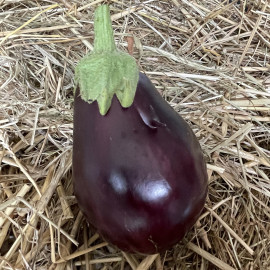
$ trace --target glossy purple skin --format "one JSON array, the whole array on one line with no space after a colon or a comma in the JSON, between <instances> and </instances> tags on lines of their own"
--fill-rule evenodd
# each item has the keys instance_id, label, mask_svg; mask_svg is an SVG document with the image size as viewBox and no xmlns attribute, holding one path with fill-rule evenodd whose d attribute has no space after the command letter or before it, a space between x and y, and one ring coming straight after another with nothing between
<instances>
[{"instance_id":1,"label":"glossy purple skin","mask_svg":"<svg viewBox=\"0 0 270 270\"><path fill-rule=\"evenodd\" d=\"M194 134L188 125L168 104L161 96L147 77L141 73L133 105L126 109L122 108L118 100L114 97L109 111L105 116L101 116L96 102L89 104L80 98L77 90L74 107L74 136L73 159L73 171L74 191L80 207L89 222L96 227L105 240L125 251L135 253L151 254L164 251L176 244L195 223L204 205L207 192L207 177L206 168L200 146Z\"/></svg>"}]
</instances>

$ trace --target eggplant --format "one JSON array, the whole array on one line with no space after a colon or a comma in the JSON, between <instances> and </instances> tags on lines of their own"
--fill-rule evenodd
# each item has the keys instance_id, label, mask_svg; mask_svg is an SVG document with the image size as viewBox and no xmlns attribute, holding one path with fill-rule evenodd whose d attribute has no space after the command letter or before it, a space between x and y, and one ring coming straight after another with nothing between
<instances>
[{"instance_id":1,"label":"eggplant","mask_svg":"<svg viewBox=\"0 0 270 270\"><path fill-rule=\"evenodd\" d=\"M73 178L74 192L79 206L86 218L99 232L105 240L126 252L145 254L152 254L164 251L180 241L196 222L204 206L207 193L207 179L206 166L199 142L189 126L178 113L174 111L162 97L145 74L137 72L132 63L133 75L135 85L134 94L124 94L131 97L132 102L128 106L123 105L128 99L121 99L117 93L109 94L110 98L100 99L91 99L83 93L93 84L104 77L103 70L99 70L101 76L81 84L82 77L86 75L85 64L77 66L77 81L74 102L73 161ZM99 38L96 27L100 20L96 19L101 14L106 17L106 28L110 23L108 6L102 5L97 10L95 15L95 39ZM126 76L122 85L127 85ZM129 91L134 86L128 85ZM110 81L115 78L109 76ZM103 54L99 50L98 55Z\"/></svg>"}]
</instances>

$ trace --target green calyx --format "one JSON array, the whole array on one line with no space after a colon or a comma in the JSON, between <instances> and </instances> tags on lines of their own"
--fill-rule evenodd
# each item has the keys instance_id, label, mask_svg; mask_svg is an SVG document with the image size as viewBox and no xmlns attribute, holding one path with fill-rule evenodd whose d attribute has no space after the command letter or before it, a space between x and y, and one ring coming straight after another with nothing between
<instances>
[{"instance_id":1,"label":"green calyx","mask_svg":"<svg viewBox=\"0 0 270 270\"><path fill-rule=\"evenodd\" d=\"M114 42L113 31L111 23L109 8L107 5L101 5L96 9L94 25L95 35L94 50L80 61L75 70L75 75L76 89L79 85L81 99L89 103L97 101L101 115L105 115L110 108L112 99L115 93L122 107L126 108L132 105L134 98L139 77L139 71L135 59L128 54L117 50Z\"/></svg>"}]
</instances>

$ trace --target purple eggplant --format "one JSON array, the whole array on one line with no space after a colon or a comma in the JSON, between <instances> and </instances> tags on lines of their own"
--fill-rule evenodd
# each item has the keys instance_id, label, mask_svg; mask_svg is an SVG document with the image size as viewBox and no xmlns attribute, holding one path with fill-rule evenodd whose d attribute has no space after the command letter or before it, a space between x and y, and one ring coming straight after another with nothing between
<instances>
[{"instance_id":1,"label":"purple eggplant","mask_svg":"<svg viewBox=\"0 0 270 270\"><path fill-rule=\"evenodd\" d=\"M206 167L199 143L188 124L176 113L162 97L144 73L138 73L138 78L134 92L131 105L123 106L121 99L117 94L113 94L110 99L103 103L97 99L85 98L82 88L89 87L89 83L80 84L80 77L76 88L74 103L73 172L74 192L80 208L88 220L108 242L127 252L147 254L152 254L166 250L181 240L194 224L198 218L203 208L207 192L207 178ZM109 11L107 6L101 6L106 12L108 17ZM100 109L106 102L109 108Z\"/></svg>"}]
</instances>

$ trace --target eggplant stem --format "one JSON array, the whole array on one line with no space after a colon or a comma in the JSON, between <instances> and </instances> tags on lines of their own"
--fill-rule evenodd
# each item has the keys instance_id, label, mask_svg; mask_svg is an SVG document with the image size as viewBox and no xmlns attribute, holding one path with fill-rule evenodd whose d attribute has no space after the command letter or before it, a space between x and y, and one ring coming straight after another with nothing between
<instances>
[{"instance_id":1,"label":"eggplant stem","mask_svg":"<svg viewBox=\"0 0 270 270\"><path fill-rule=\"evenodd\" d=\"M114 38L112 25L110 15L109 5L102 5L97 8L95 12L94 27L95 38L94 43L94 51L97 53L108 52L112 52L116 50L116 48Z\"/></svg>"},{"instance_id":2,"label":"eggplant stem","mask_svg":"<svg viewBox=\"0 0 270 270\"><path fill-rule=\"evenodd\" d=\"M90 103L97 101L101 115L106 115L111 105L112 99L115 94L123 108L130 107L133 102L139 78L139 71L135 59L128 54L117 50L114 40L113 30L111 23L109 7L108 5L102 5L97 8L95 13L94 28L95 33L94 50L80 60L75 70L75 92L78 88L80 96L86 102Z\"/></svg>"}]
</instances>

